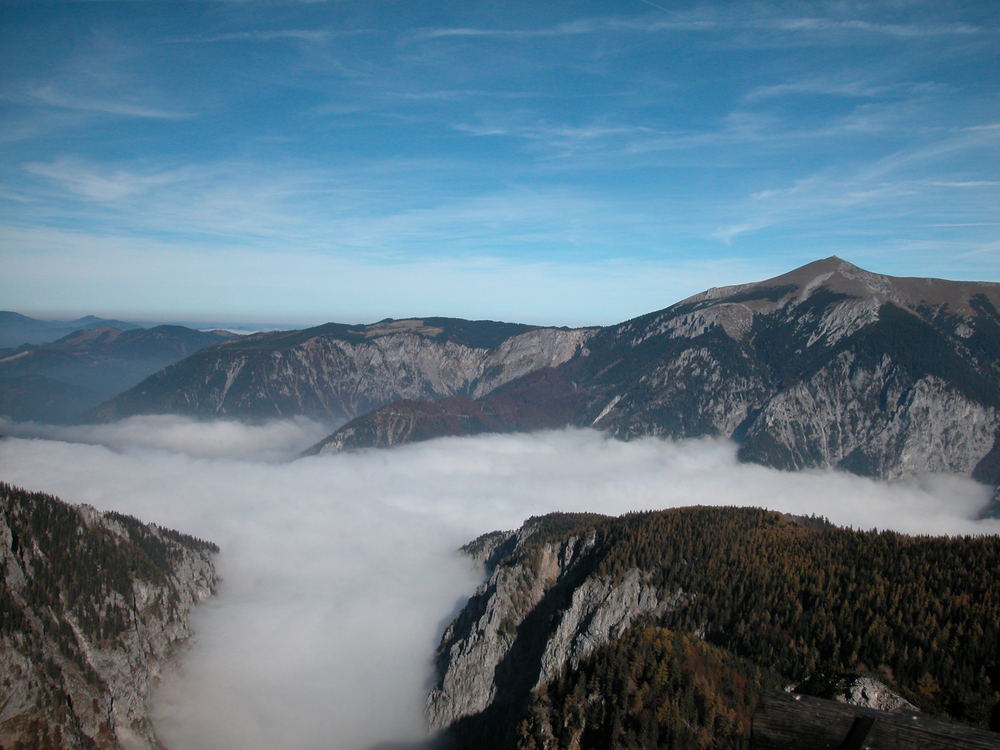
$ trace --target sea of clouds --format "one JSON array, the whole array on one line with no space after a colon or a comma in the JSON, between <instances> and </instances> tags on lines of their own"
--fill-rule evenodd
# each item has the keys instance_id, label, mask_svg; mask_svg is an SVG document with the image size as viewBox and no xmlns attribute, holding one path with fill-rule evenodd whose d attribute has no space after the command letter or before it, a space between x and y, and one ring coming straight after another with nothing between
<instances>
[{"instance_id":1,"label":"sea of clouds","mask_svg":"<svg viewBox=\"0 0 1000 750\"><path fill-rule=\"evenodd\" d=\"M195 637L178 666L166 675L154 698L154 724L168 747L190 750L368 748L383 742L425 738L422 712L434 648L446 623L477 585L480 574L456 549L485 531L518 527L526 517L553 511L594 511L609 514L696 504L761 506L799 514L819 513L840 524L926 534L1000 533L1000 520L973 520L989 499L985 488L961 477L934 476L889 484L833 472L787 473L737 462L733 443L718 440L617 442L589 429L439 440L392 449L298 459L299 453L324 435L325 427L303 419L252 426L230 421L205 422L163 416L133 418L111 425L62 427L0 423L0 475L5 481L106 510L117 510L217 542L222 550L217 562L224 581L216 597L196 608Z\"/></svg>"}]
</instances>

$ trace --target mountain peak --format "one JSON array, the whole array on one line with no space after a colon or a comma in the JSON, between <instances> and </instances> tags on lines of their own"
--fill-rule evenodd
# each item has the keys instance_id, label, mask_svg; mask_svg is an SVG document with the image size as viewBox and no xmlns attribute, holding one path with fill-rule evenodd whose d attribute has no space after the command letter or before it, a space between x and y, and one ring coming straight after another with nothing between
<instances>
[{"instance_id":1,"label":"mountain peak","mask_svg":"<svg viewBox=\"0 0 1000 750\"><path fill-rule=\"evenodd\" d=\"M983 295L1000 310L1000 284L984 282L962 282L931 278L897 277L870 272L837 256L831 256L804 265L787 273L758 282L709 289L682 302L726 301L759 293L762 300L779 305L793 298L802 300L821 289L835 294L864 299L872 299L880 303L890 302L912 311L922 307L947 308L953 313L969 316L977 314L970 300L975 295Z\"/></svg>"}]
</instances>

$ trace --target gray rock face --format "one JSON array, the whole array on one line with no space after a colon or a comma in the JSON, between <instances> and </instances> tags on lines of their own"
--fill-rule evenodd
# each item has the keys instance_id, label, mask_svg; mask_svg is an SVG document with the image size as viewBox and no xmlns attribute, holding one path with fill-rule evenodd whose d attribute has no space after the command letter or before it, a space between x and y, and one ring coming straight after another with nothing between
<instances>
[{"instance_id":1,"label":"gray rock face","mask_svg":"<svg viewBox=\"0 0 1000 750\"><path fill-rule=\"evenodd\" d=\"M1000 410L968 398L935 375L915 379L901 372L887 356L873 368L859 367L853 354L845 352L806 380L791 387L767 401L746 437L751 449L765 443L770 463L789 469L812 467L851 469L863 474L892 479L908 475L938 472L971 474L980 459L993 447L993 436L1000 427Z\"/></svg>"},{"instance_id":2,"label":"gray rock face","mask_svg":"<svg viewBox=\"0 0 1000 750\"><path fill-rule=\"evenodd\" d=\"M478 397L533 370L558 365L572 357L595 329L563 329L510 326L510 335L465 337L450 335L446 325L430 325L432 321L412 320L349 328L333 324L303 331L259 334L233 344L214 347L164 370L97 409L92 416L105 421L141 413L176 413L206 416L264 418L302 415L331 422L343 422L399 399L436 399L457 395ZM476 322L460 321L475 332Z\"/></svg>"},{"instance_id":3,"label":"gray rock face","mask_svg":"<svg viewBox=\"0 0 1000 750\"><path fill-rule=\"evenodd\" d=\"M618 637L641 616L661 613L683 601L682 591L663 602L646 574L632 569L618 582L599 577L587 577L583 571L595 540L593 533L553 543L532 543L537 530L528 523L520 532L490 535L476 542L469 551L492 572L460 616L447 628L438 651L439 678L426 703L426 718L431 729L443 729L463 718L488 710L499 693L536 688L553 679L567 663L575 665L590 652ZM543 611L553 624L542 643L526 646L520 636L536 627L527 621ZM525 649L534 651L527 660ZM531 663L540 665L533 672Z\"/></svg>"},{"instance_id":4,"label":"gray rock face","mask_svg":"<svg viewBox=\"0 0 1000 750\"><path fill-rule=\"evenodd\" d=\"M917 707L893 691L886 685L880 681L869 676L862 676L855 679L848 684L842 696L838 696L838 700L856 706L884 711L898 711L913 712L920 711Z\"/></svg>"},{"instance_id":5,"label":"gray rock face","mask_svg":"<svg viewBox=\"0 0 1000 750\"><path fill-rule=\"evenodd\" d=\"M0 567L5 573L0 595L0 696L0 745L79 747L160 749L148 715L148 694L165 661L190 634L188 618L193 606L213 593L217 580L211 557L215 546L117 514L102 514L87 506L73 507L49 497L0 484Z\"/></svg>"},{"instance_id":6,"label":"gray rock face","mask_svg":"<svg viewBox=\"0 0 1000 750\"><path fill-rule=\"evenodd\" d=\"M648 583L648 576L637 569L631 569L621 581L616 583L606 578L588 578L573 591L570 606L562 612L552 637L548 641L541 659L542 668L535 687L539 687L555 679L566 664L576 667L581 659L596 649L622 636L639 616L659 614L682 603L685 597L680 590L664 602L659 599L657 589Z\"/></svg>"}]
</instances>

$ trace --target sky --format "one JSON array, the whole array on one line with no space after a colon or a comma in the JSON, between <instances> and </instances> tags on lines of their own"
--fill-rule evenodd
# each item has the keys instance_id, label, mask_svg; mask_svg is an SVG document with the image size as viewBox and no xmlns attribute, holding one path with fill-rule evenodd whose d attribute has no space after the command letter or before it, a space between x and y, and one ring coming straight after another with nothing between
<instances>
[{"instance_id":1,"label":"sky","mask_svg":"<svg viewBox=\"0 0 1000 750\"><path fill-rule=\"evenodd\" d=\"M298 325L437 315L563 325L608 324L661 308L708 287L760 280L834 253L875 273L1000 281L1000 14L995 3L909 0L701 3L640 0L499 3L482 0L206 0L200 1L0 0L0 308L53 319L88 314L144 320L270 321Z\"/></svg>"},{"instance_id":2,"label":"sky","mask_svg":"<svg viewBox=\"0 0 1000 750\"><path fill-rule=\"evenodd\" d=\"M216 563L223 579L217 595L194 609L194 637L157 687L152 703L154 726L167 747L189 750L363 750L388 741L417 741L425 736L422 709L432 671L432 655L445 627L480 582L481 574L456 549L489 530L518 528L528 516L557 511L594 511L606 514L698 504L761 506L798 514L823 514L838 524L926 534L1000 534L1000 519L972 520L988 500L989 489L962 477L933 476L888 483L831 471L788 472L737 462L735 444L722 440L667 441L649 438L624 443L590 430L440 439L396 448L292 459L315 439L320 426L300 420L250 426L232 422L200 422L175 416L144 416L109 425L58 427L1 422L0 459L5 481L106 510L115 510L215 541L222 548Z\"/></svg>"}]
</instances>

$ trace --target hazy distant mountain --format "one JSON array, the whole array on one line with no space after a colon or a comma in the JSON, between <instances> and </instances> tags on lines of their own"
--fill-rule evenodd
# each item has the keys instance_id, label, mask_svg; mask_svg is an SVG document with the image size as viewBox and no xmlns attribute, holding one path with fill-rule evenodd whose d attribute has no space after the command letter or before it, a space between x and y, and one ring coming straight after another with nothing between
<instances>
[{"instance_id":1,"label":"hazy distant mountain","mask_svg":"<svg viewBox=\"0 0 1000 750\"><path fill-rule=\"evenodd\" d=\"M227 332L201 332L179 326L159 326L147 329L135 328L124 330L107 326L76 331L54 342L24 349L0 359L0 414L19 420L62 422L72 420L103 401L135 384L150 374L203 348L233 337Z\"/></svg>"},{"instance_id":2,"label":"hazy distant mountain","mask_svg":"<svg viewBox=\"0 0 1000 750\"><path fill-rule=\"evenodd\" d=\"M761 689L798 684L799 690L881 709L920 710L984 727L1000 722L1000 668L996 646L1000 631L1000 541L999 537L934 538L838 529L820 519L798 518L758 509L690 507L610 518L593 514L557 514L531 519L517 532L488 533L464 549L485 566L485 580L444 633L437 655L437 679L427 702L427 723L457 739L456 746L489 750L512 748L587 748L744 747L749 739L750 717ZM976 739L996 737L984 731Z\"/></svg>"},{"instance_id":3,"label":"hazy distant mountain","mask_svg":"<svg viewBox=\"0 0 1000 750\"><path fill-rule=\"evenodd\" d=\"M52 321L35 319L11 311L0 311L0 348L17 347L24 344L40 344L54 341L76 331L107 327L123 330L135 329L141 326L134 323L88 316L71 321Z\"/></svg>"},{"instance_id":4,"label":"hazy distant mountain","mask_svg":"<svg viewBox=\"0 0 1000 750\"><path fill-rule=\"evenodd\" d=\"M210 595L218 583L211 556L219 550L214 545L116 513L101 513L87 506L72 507L50 496L0 484L0 671L3 699L0 703L0 746L11 748L131 748L149 750L162 747L154 735L146 706L152 683L179 643L190 635L188 620L193 605Z\"/></svg>"},{"instance_id":5,"label":"hazy distant mountain","mask_svg":"<svg viewBox=\"0 0 1000 750\"><path fill-rule=\"evenodd\" d=\"M112 420L137 414L174 413L201 416L231 416L254 419L300 415L340 423L398 399L434 399L452 396L478 397L526 373L570 360L596 329L540 328L526 325L444 318L386 320L370 325L328 324L303 330L260 333L206 349L155 374L92 412L97 420Z\"/></svg>"},{"instance_id":6,"label":"hazy distant mountain","mask_svg":"<svg viewBox=\"0 0 1000 750\"><path fill-rule=\"evenodd\" d=\"M571 425L597 427L623 439L649 435L678 437L725 436L739 440L741 458L787 469L834 467L883 478L932 471L967 473L996 486L1000 477L1000 284L896 278L870 273L837 258L827 258L765 282L709 290L662 310L598 331L573 358L553 369L531 373L473 401L448 403L448 419L442 419L437 407L406 402L392 404L348 423L316 447L316 452L391 445L437 435Z\"/></svg>"}]
</instances>

